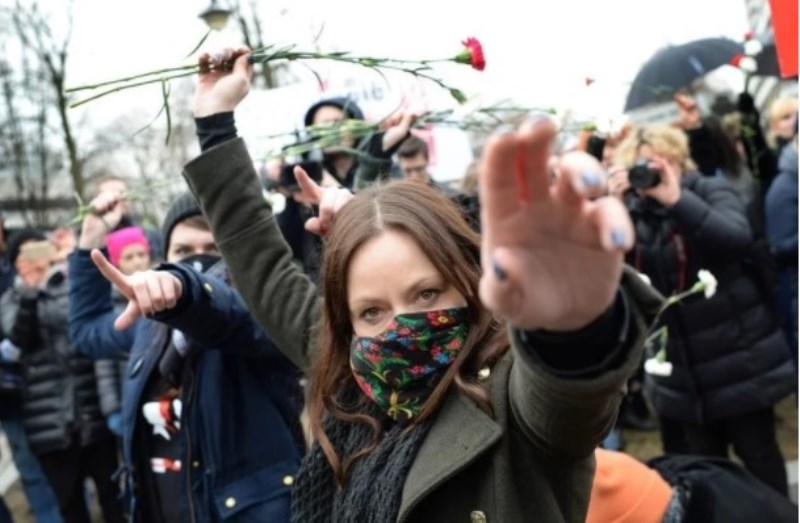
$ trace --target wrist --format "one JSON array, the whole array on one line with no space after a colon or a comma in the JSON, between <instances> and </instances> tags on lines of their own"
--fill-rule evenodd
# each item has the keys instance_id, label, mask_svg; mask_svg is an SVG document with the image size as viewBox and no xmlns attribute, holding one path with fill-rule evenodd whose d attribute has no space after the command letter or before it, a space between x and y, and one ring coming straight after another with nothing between
<instances>
[{"instance_id":1,"label":"wrist","mask_svg":"<svg viewBox=\"0 0 800 523\"><path fill-rule=\"evenodd\" d=\"M665 207L670 208L677 204L680 199L681 192L679 188L678 190L670 193L664 196L661 200L662 205Z\"/></svg>"},{"instance_id":2,"label":"wrist","mask_svg":"<svg viewBox=\"0 0 800 523\"><path fill-rule=\"evenodd\" d=\"M224 103L214 100L209 101L199 101L194 104L194 118L202 118L221 113L232 113L235 108L235 104Z\"/></svg>"}]
</instances>

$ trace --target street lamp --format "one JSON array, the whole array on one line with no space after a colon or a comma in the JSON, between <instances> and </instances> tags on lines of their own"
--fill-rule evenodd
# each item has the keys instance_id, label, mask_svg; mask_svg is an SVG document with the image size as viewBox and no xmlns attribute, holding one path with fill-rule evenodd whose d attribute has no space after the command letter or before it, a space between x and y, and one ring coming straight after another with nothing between
<instances>
[{"instance_id":1,"label":"street lamp","mask_svg":"<svg viewBox=\"0 0 800 523\"><path fill-rule=\"evenodd\" d=\"M211 0L209 7L204 10L199 16L201 18L206 22L210 29L219 31L224 28L227 23L228 19L231 14L231 10L218 6L216 0Z\"/></svg>"}]
</instances>

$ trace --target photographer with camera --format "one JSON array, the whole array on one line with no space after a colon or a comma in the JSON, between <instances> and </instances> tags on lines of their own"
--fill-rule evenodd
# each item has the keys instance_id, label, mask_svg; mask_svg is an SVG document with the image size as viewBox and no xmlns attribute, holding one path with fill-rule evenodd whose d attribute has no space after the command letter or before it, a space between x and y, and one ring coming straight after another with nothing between
<instances>
[{"instance_id":1,"label":"photographer with camera","mask_svg":"<svg viewBox=\"0 0 800 523\"><path fill-rule=\"evenodd\" d=\"M294 260L314 282L318 281L322 243L320 237L306 231L304 224L318 212L316 206L305 198L295 179L294 168L300 166L313 181L323 187L341 186L350 189L358 188L357 181L364 178L364 172L382 171L389 172L392 168L392 157L408 134L415 118L412 113L398 113L386 119L378 131L358 141L343 135L341 144L322 147L295 157L288 157L273 165L267 174L266 189L278 192L286 197L286 204L282 211L276 214L277 223L292 252ZM353 100L346 98L328 98L311 105L303 120L307 127L315 125L334 125L345 120L364 120L363 113ZM298 136L298 142L288 147L308 143L307 139ZM359 149L360 157L352 153L352 149ZM231 122L230 128L235 130Z\"/></svg>"},{"instance_id":2,"label":"photographer with camera","mask_svg":"<svg viewBox=\"0 0 800 523\"><path fill-rule=\"evenodd\" d=\"M624 199L636 229L636 246L628 254L628 262L651 279L653 286L668 297L693 287L699 269L708 269L718 280L718 290L711 298L696 297L664 310L660 322L667 327L666 357L673 369L669 376L650 376L648 388L661 420L666 452L675 452L674 437L668 429L682 427L691 454L727 457L730 444L752 474L785 495L787 491L786 473L775 433L774 405L794 390L794 373L786 341L770 313L756 273L742 262L751 254L754 241L742 201L735 189L724 179L705 177L697 173L689 154L688 137L680 130L665 126L651 126L630 134L620 145L614 156L619 167L611 169L609 192Z\"/></svg>"}]
</instances>

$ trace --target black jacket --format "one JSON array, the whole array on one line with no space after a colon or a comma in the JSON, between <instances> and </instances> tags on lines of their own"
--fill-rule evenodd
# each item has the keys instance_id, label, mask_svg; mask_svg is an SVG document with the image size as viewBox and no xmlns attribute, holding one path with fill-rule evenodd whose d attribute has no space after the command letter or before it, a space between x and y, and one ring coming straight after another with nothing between
<instances>
[{"instance_id":1,"label":"black jacket","mask_svg":"<svg viewBox=\"0 0 800 523\"><path fill-rule=\"evenodd\" d=\"M718 292L709 299L697 295L667 309L661 317L668 330L667 355L674 368L670 377L650 377L650 391L656 410L664 417L689 422L709 422L769 407L794 390L794 372L787 346L774 316L766 305L765 296L752 272L743 268L755 245L745 214L744 205L735 190L724 180L689 174L684 176L681 198L673 208L667 210L651 200L629 195L627 203L635 223L637 242L628 259L637 269L649 276L654 286L667 297L692 287L701 268L711 271L718 281Z\"/></svg>"},{"instance_id":2,"label":"black jacket","mask_svg":"<svg viewBox=\"0 0 800 523\"><path fill-rule=\"evenodd\" d=\"M99 359L94 362L97 379L97 386L101 409L104 416L109 416L122 410L122 386L128 362L128 354L121 354L120 358L110 359ZM115 287L112 291L115 312L122 313L126 308L127 300Z\"/></svg>"},{"instance_id":3,"label":"black jacket","mask_svg":"<svg viewBox=\"0 0 800 523\"><path fill-rule=\"evenodd\" d=\"M20 285L14 286L2 296L1 304L3 332L26 332L25 336L15 337L14 342L22 352L21 360L25 370L26 386L23 396L22 415L27 436L32 450L38 454L64 449L76 443L86 447L112 434L106 428L105 421L100 411L93 362L72 349L68 334L67 310L68 306L68 284L63 269L52 272L42 287L35 290L25 289Z\"/></svg>"}]
</instances>

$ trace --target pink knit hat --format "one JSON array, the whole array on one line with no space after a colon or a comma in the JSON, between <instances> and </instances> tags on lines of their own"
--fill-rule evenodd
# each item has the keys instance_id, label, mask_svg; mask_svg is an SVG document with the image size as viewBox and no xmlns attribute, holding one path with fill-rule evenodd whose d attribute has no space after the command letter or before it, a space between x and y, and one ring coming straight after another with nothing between
<instances>
[{"instance_id":1,"label":"pink knit hat","mask_svg":"<svg viewBox=\"0 0 800 523\"><path fill-rule=\"evenodd\" d=\"M128 227L116 231L106 236L106 243L112 264L118 267L123 250L130 245L139 244L143 246L148 253L150 252L149 242L143 230L139 227Z\"/></svg>"}]
</instances>

